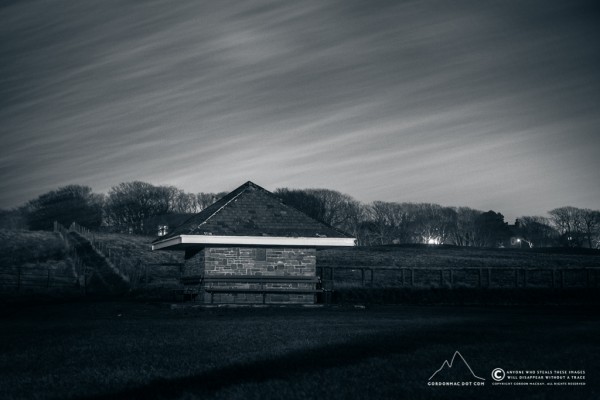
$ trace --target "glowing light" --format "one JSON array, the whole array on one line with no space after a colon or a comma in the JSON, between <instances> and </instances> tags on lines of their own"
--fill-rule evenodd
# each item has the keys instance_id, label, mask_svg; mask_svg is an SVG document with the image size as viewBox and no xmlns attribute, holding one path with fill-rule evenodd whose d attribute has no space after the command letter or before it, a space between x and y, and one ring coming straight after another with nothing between
<instances>
[{"instance_id":1,"label":"glowing light","mask_svg":"<svg viewBox=\"0 0 600 400\"><path fill-rule=\"evenodd\" d=\"M159 225L158 228L158 236L165 236L168 232L168 225Z\"/></svg>"}]
</instances>

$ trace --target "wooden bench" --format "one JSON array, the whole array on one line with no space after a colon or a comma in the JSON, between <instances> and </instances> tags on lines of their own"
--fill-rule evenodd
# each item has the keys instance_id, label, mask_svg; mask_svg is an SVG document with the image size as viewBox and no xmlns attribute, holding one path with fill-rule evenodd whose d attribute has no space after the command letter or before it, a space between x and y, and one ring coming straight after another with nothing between
<instances>
[{"instance_id":1,"label":"wooden bench","mask_svg":"<svg viewBox=\"0 0 600 400\"><path fill-rule=\"evenodd\" d=\"M199 275L192 276L181 276L180 281L183 286L183 288L176 289L172 290L173 295L176 300L183 302L187 300L195 300L199 294L199 287L203 281L203 276Z\"/></svg>"},{"instance_id":2,"label":"wooden bench","mask_svg":"<svg viewBox=\"0 0 600 400\"><path fill-rule=\"evenodd\" d=\"M262 294L262 303L265 304L267 294L316 294L325 292L320 287L320 278L312 276L268 276L244 275L212 276L208 275L203 278L205 285L204 290L210 294L211 304L214 304L214 294L234 294L234 304L237 294ZM311 284L312 288L296 288L274 287L266 287L266 284L273 284L273 283L289 285L290 284ZM243 288L223 286L216 286L220 284L245 284L243 283L257 284L261 287L255 288ZM188 279L189 283L194 279Z\"/></svg>"},{"instance_id":3,"label":"wooden bench","mask_svg":"<svg viewBox=\"0 0 600 400\"><path fill-rule=\"evenodd\" d=\"M195 300L199 293L199 289L195 288L184 287L183 289L176 289L172 290L173 295L175 299L180 301L183 302L187 300Z\"/></svg>"},{"instance_id":4,"label":"wooden bench","mask_svg":"<svg viewBox=\"0 0 600 400\"><path fill-rule=\"evenodd\" d=\"M183 276L180 278L180 282L184 285L199 285L201 284L203 280L203 276L201 275L192 275L188 276Z\"/></svg>"}]
</instances>

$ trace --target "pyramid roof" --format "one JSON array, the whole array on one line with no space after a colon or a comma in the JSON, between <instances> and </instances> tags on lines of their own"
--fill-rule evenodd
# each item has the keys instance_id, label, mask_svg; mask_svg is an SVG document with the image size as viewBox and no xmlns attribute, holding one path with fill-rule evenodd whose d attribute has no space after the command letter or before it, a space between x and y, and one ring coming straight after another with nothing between
<instances>
[{"instance_id":1,"label":"pyramid roof","mask_svg":"<svg viewBox=\"0 0 600 400\"><path fill-rule=\"evenodd\" d=\"M291 206L287 205L277 196L252 182L248 181L189 219L165 236L161 237L153 242L153 249L181 249L214 245L283 246L322 247L353 246L356 241L351 235L312 218Z\"/></svg>"}]
</instances>

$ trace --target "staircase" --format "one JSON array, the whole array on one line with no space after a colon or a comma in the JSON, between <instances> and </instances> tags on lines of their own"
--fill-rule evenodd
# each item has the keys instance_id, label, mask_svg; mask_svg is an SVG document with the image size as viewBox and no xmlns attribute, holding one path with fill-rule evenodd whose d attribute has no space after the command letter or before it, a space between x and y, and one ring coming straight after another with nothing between
<instances>
[{"instance_id":1,"label":"staircase","mask_svg":"<svg viewBox=\"0 0 600 400\"><path fill-rule=\"evenodd\" d=\"M122 295L129 291L129 284L109 262L109 261L95 250L89 241L76 232L68 232L68 238L79 258L86 267L85 281L84 284L86 294L109 295Z\"/></svg>"}]
</instances>

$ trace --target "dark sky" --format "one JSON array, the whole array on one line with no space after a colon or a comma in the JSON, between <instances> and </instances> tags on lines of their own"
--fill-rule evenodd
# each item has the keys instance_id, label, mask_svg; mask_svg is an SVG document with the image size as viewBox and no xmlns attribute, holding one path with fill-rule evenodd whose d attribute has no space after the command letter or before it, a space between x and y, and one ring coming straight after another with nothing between
<instances>
[{"instance_id":1,"label":"dark sky","mask_svg":"<svg viewBox=\"0 0 600 400\"><path fill-rule=\"evenodd\" d=\"M0 183L0 207L14 207L49 190L71 183L88 185L100 193L121 182L135 180L175 185L189 192L231 190L249 179L269 189L320 187L343 191L362 201L419 201L500 211L510 220L520 215L538 215L562 205L600 209L600 101L600 17L592 2L570 1L319 1L18 1L0 8Z\"/></svg>"}]
</instances>

